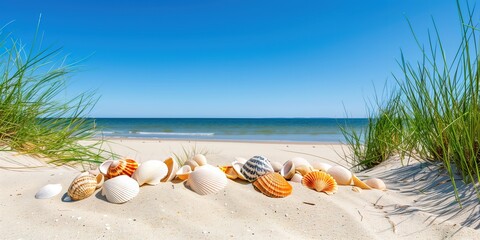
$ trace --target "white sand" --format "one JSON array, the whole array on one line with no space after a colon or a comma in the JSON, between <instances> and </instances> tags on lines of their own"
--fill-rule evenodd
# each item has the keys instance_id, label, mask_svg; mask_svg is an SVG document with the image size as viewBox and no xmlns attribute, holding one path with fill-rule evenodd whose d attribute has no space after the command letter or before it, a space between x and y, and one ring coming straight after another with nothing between
<instances>
[{"instance_id":1,"label":"white sand","mask_svg":"<svg viewBox=\"0 0 480 240\"><path fill-rule=\"evenodd\" d=\"M212 239L445 239L480 239L480 207L473 188L468 186L459 186L465 193L463 197L463 209L459 210L446 175L438 175L438 171L426 171L427 166L417 163L402 168L399 160L391 160L367 172L359 173L360 178L379 177L384 179L390 190L384 192L376 190L355 192L348 186L340 186L338 192L331 196L311 190L294 182L292 195L282 199L269 198L254 190L251 184L229 180L227 187L218 194L201 196L186 188L183 183L162 183L156 186L142 186L138 196L125 204L113 204L106 201L99 192L87 199L76 202L63 202L62 197L72 180L80 171L65 167L49 167L29 157L0 153L0 176L2 187L0 198L0 239ZM248 158L254 155L263 155L274 161L284 162L293 157L303 157L312 162L317 161L346 165L343 159L341 145L274 143L210 142L141 140L113 140L111 147L116 153L142 161L167 158L173 152L181 153L183 147L209 150L208 160L211 165L228 165L238 156ZM63 187L62 194L47 200L34 199L39 188L49 183L61 183ZM4 167L18 167L22 165L44 167L15 170Z\"/></svg>"}]
</instances>

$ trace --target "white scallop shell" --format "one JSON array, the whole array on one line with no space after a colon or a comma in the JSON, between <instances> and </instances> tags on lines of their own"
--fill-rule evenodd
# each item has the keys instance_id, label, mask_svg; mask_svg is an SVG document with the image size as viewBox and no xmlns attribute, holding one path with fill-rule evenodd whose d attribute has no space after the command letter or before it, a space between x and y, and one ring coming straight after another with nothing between
<instances>
[{"instance_id":1,"label":"white scallop shell","mask_svg":"<svg viewBox=\"0 0 480 240\"><path fill-rule=\"evenodd\" d=\"M205 156L202 154L198 154L196 155L191 159L193 160L200 166L202 166L206 164L207 164L207 160Z\"/></svg>"},{"instance_id":2,"label":"white scallop shell","mask_svg":"<svg viewBox=\"0 0 480 240\"><path fill-rule=\"evenodd\" d=\"M323 171L324 172L328 172L328 171L332 166L330 164L324 163L317 161L316 161L312 163L312 167L317 170Z\"/></svg>"},{"instance_id":3,"label":"white scallop shell","mask_svg":"<svg viewBox=\"0 0 480 240\"><path fill-rule=\"evenodd\" d=\"M197 167L190 175L187 181L187 185L195 192L201 195L205 195L209 194L216 193L223 189L228 183L226 175L218 168L207 164L207 165Z\"/></svg>"},{"instance_id":4,"label":"white scallop shell","mask_svg":"<svg viewBox=\"0 0 480 240\"><path fill-rule=\"evenodd\" d=\"M326 172L329 174L335 179L338 185L351 185L352 177L352 172L347 169L341 166L333 166Z\"/></svg>"},{"instance_id":5,"label":"white scallop shell","mask_svg":"<svg viewBox=\"0 0 480 240\"><path fill-rule=\"evenodd\" d=\"M166 159L164 162L168 168L168 172L167 175L160 181L163 182L171 181L176 177L176 173L178 170L178 165L177 161L170 157L171 158Z\"/></svg>"},{"instance_id":6,"label":"white scallop shell","mask_svg":"<svg viewBox=\"0 0 480 240\"><path fill-rule=\"evenodd\" d=\"M139 191L139 187L138 182L126 175L121 175L114 178L108 180L104 182L102 191L102 195L105 196L108 201L114 203L123 203L128 201L132 199L138 195Z\"/></svg>"},{"instance_id":7,"label":"white scallop shell","mask_svg":"<svg viewBox=\"0 0 480 240\"><path fill-rule=\"evenodd\" d=\"M297 168L298 167L303 166L312 167L310 163L304 158L300 157L295 157L291 159L291 160Z\"/></svg>"},{"instance_id":8,"label":"white scallop shell","mask_svg":"<svg viewBox=\"0 0 480 240\"><path fill-rule=\"evenodd\" d=\"M183 165L176 173L176 177L181 180L185 180L188 179L189 176L192 171L191 167L188 165Z\"/></svg>"},{"instance_id":9,"label":"white scallop shell","mask_svg":"<svg viewBox=\"0 0 480 240\"><path fill-rule=\"evenodd\" d=\"M237 174L239 179L244 180L246 180L245 176L241 173L241 169L243 166L245 164L237 161L233 161L235 162L232 162L232 166Z\"/></svg>"},{"instance_id":10,"label":"white scallop shell","mask_svg":"<svg viewBox=\"0 0 480 240\"><path fill-rule=\"evenodd\" d=\"M366 179L365 183L372 188L380 190L384 190L386 189L386 185L385 184L381 179L376 178L372 178L367 180Z\"/></svg>"},{"instance_id":11,"label":"white scallop shell","mask_svg":"<svg viewBox=\"0 0 480 240\"><path fill-rule=\"evenodd\" d=\"M295 182L301 183L303 178L304 177L300 174L296 173L290 180L290 181Z\"/></svg>"},{"instance_id":12,"label":"white scallop shell","mask_svg":"<svg viewBox=\"0 0 480 240\"><path fill-rule=\"evenodd\" d=\"M283 165L279 162L275 161L276 162L271 162L271 164L273 168L273 169L275 172L279 172L282 168Z\"/></svg>"},{"instance_id":13,"label":"white scallop shell","mask_svg":"<svg viewBox=\"0 0 480 240\"><path fill-rule=\"evenodd\" d=\"M296 171L295 170L295 165L292 160L288 160L290 161L285 162L280 171L280 175L282 175L285 179L290 180L294 175Z\"/></svg>"},{"instance_id":14,"label":"white scallop shell","mask_svg":"<svg viewBox=\"0 0 480 240\"><path fill-rule=\"evenodd\" d=\"M143 162L135 171L131 177L137 181L139 186L141 186L144 184L152 185L156 185L166 176L168 172L168 168L167 166L163 161L159 160L148 160L150 161Z\"/></svg>"},{"instance_id":15,"label":"white scallop shell","mask_svg":"<svg viewBox=\"0 0 480 240\"><path fill-rule=\"evenodd\" d=\"M40 188L38 192L36 193L35 198L40 199L47 199L55 196L59 194L62 190L62 185L60 184L48 184L41 188Z\"/></svg>"}]
</instances>

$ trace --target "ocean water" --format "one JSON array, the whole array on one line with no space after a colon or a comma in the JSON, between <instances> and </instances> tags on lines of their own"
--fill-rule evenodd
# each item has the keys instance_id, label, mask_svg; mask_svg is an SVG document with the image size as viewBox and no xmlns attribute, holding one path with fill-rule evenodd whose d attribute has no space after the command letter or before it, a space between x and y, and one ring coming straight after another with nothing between
<instances>
[{"instance_id":1,"label":"ocean water","mask_svg":"<svg viewBox=\"0 0 480 240\"><path fill-rule=\"evenodd\" d=\"M336 118L97 118L95 120L97 131L96 133L98 137L103 136L109 138L136 138L169 139L210 140L228 140L271 141L314 142L339 142L344 140L340 130L340 125L358 129L365 127L367 123L367 119L359 118L352 119Z\"/></svg>"}]
</instances>

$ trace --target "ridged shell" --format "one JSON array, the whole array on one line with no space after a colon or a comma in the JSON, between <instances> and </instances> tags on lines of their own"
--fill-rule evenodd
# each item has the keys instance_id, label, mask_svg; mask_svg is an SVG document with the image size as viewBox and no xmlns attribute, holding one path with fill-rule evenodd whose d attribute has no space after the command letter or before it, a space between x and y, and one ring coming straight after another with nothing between
<instances>
[{"instance_id":1,"label":"ridged shell","mask_svg":"<svg viewBox=\"0 0 480 240\"><path fill-rule=\"evenodd\" d=\"M41 188L40 188L38 192L36 193L35 198L40 199L47 199L55 196L59 194L62 190L62 185L60 184L48 184Z\"/></svg>"},{"instance_id":2,"label":"ridged shell","mask_svg":"<svg viewBox=\"0 0 480 240\"><path fill-rule=\"evenodd\" d=\"M361 187L359 188L364 189L371 190L371 187L366 184L366 183L362 181L355 175L352 176L354 186Z\"/></svg>"},{"instance_id":3,"label":"ridged shell","mask_svg":"<svg viewBox=\"0 0 480 240\"><path fill-rule=\"evenodd\" d=\"M307 174L303 177L302 184L310 188L320 192L324 192L328 194L333 194L337 192L338 187L336 182L334 178L330 175L324 172L319 171L315 171Z\"/></svg>"},{"instance_id":4,"label":"ridged shell","mask_svg":"<svg viewBox=\"0 0 480 240\"><path fill-rule=\"evenodd\" d=\"M108 179L116 177L122 175L126 175L130 177L132 176L132 175L138 167L138 163L135 160L131 159L125 159L121 160L118 160L114 161L109 165L106 177Z\"/></svg>"},{"instance_id":5,"label":"ridged shell","mask_svg":"<svg viewBox=\"0 0 480 240\"><path fill-rule=\"evenodd\" d=\"M250 182L254 182L258 177L265 175L265 174L270 172L274 172L273 168L270 163L268 159L262 156L254 156L245 163L241 169L241 172L246 179L246 180Z\"/></svg>"},{"instance_id":6,"label":"ridged shell","mask_svg":"<svg viewBox=\"0 0 480 240\"><path fill-rule=\"evenodd\" d=\"M366 179L365 183L372 188L374 188L380 190L386 190L386 186L384 182L380 179L376 178L372 178L367 180Z\"/></svg>"},{"instance_id":7,"label":"ridged shell","mask_svg":"<svg viewBox=\"0 0 480 240\"><path fill-rule=\"evenodd\" d=\"M282 175L285 179L289 180L294 176L295 172L295 166L293 162L294 161L288 160L290 161L285 162L280 171L280 175Z\"/></svg>"},{"instance_id":8,"label":"ridged shell","mask_svg":"<svg viewBox=\"0 0 480 240\"><path fill-rule=\"evenodd\" d=\"M242 180L246 180L245 176L241 173L241 169L243 166L245 164L237 161L233 161L235 162L232 162L232 166L236 173L238 178Z\"/></svg>"},{"instance_id":9,"label":"ridged shell","mask_svg":"<svg viewBox=\"0 0 480 240\"><path fill-rule=\"evenodd\" d=\"M192 171L194 171L196 167L197 167L199 166L197 162L193 160L187 160L184 165L189 165Z\"/></svg>"},{"instance_id":10,"label":"ridged shell","mask_svg":"<svg viewBox=\"0 0 480 240\"><path fill-rule=\"evenodd\" d=\"M188 179L189 176L192 171L190 166L188 165L183 165L176 173L176 178L177 178L182 181Z\"/></svg>"},{"instance_id":11,"label":"ridged shell","mask_svg":"<svg viewBox=\"0 0 480 240\"><path fill-rule=\"evenodd\" d=\"M272 172L259 177L257 179L253 184L254 187L265 195L269 197L276 198L282 198L287 196L291 194L292 190L292 186L278 173Z\"/></svg>"},{"instance_id":12,"label":"ridged shell","mask_svg":"<svg viewBox=\"0 0 480 240\"><path fill-rule=\"evenodd\" d=\"M314 171L313 167L305 166L307 165L301 165L303 166L296 167L295 170L296 172L302 174L300 175L304 176L309 173L313 171Z\"/></svg>"},{"instance_id":13,"label":"ridged shell","mask_svg":"<svg viewBox=\"0 0 480 240\"><path fill-rule=\"evenodd\" d=\"M278 172L282 169L283 165L279 162L275 161L276 162L271 162L271 164L273 168L274 172Z\"/></svg>"},{"instance_id":14,"label":"ridged shell","mask_svg":"<svg viewBox=\"0 0 480 240\"><path fill-rule=\"evenodd\" d=\"M142 163L141 164L133 174L131 177L137 181L139 186L141 186L145 184L152 185L156 185L166 176L168 172L168 168L167 166L163 161L159 160L149 160Z\"/></svg>"},{"instance_id":15,"label":"ridged shell","mask_svg":"<svg viewBox=\"0 0 480 240\"><path fill-rule=\"evenodd\" d=\"M67 193L73 201L81 200L89 197L94 194L94 193L97 188L97 186L103 182L103 175L101 174L95 175L88 172L84 172L79 175L73 180L68 189Z\"/></svg>"},{"instance_id":16,"label":"ridged shell","mask_svg":"<svg viewBox=\"0 0 480 240\"><path fill-rule=\"evenodd\" d=\"M237 179L238 177L238 175L233 167L234 166L219 166L219 168L221 171L225 173L226 177L233 180L233 179Z\"/></svg>"},{"instance_id":17,"label":"ridged shell","mask_svg":"<svg viewBox=\"0 0 480 240\"><path fill-rule=\"evenodd\" d=\"M132 199L138 195L140 189L138 184L135 180L131 178L126 175L122 175L105 181L102 190L102 195L106 197L107 201L114 203L123 203L128 201Z\"/></svg>"},{"instance_id":18,"label":"ridged shell","mask_svg":"<svg viewBox=\"0 0 480 240\"><path fill-rule=\"evenodd\" d=\"M207 165L196 167L195 171L191 172L187 180L187 184L192 190L198 194L203 195L211 194L216 193L223 189L227 184L227 178L223 172L218 168L207 164Z\"/></svg>"},{"instance_id":19,"label":"ridged shell","mask_svg":"<svg viewBox=\"0 0 480 240\"><path fill-rule=\"evenodd\" d=\"M296 167L302 166L305 166L312 167L310 163L304 158L300 157L295 157L290 160L295 164Z\"/></svg>"},{"instance_id":20,"label":"ridged shell","mask_svg":"<svg viewBox=\"0 0 480 240\"><path fill-rule=\"evenodd\" d=\"M202 154L198 154L196 155L191 159L193 160L200 166L202 166L206 164L207 164L207 160L205 156Z\"/></svg>"},{"instance_id":21,"label":"ridged shell","mask_svg":"<svg viewBox=\"0 0 480 240\"><path fill-rule=\"evenodd\" d=\"M298 183L302 182L303 176L300 174L296 173L290 180L292 182L298 182Z\"/></svg>"},{"instance_id":22,"label":"ridged shell","mask_svg":"<svg viewBox=\"0 0 480 240\"><path fill-rule=\"evenodd\" d=\"M335 179L338 185L351 185L352 177L352 173L347 169L341 166L333 166L326 172L329 174Z\"/></svg>"},{"instance_id":23,"label":"ridged shell","mask_svg":"<svg viewBox=\"0 0 480 240\"><path fill-rule=\"evenodd\" d=\"M332 166L329 164L316 161L312 163L312 167L317 170L324 171L324 172L328 172L328 171Z\"/></svg>"},{"instance_id":24,"label":"ridged shell","mask_svg":"<svg viewBox=\"0 0 480 240\"><path fill-rule=\"evenodd\" d=\"M164 162L166 165L168 169L167 175L160 181L163 182L172 181L175 177L178 170L178 164L174 159L170 157L171 158L166 159Z\"/></svg>"}]
</instances>

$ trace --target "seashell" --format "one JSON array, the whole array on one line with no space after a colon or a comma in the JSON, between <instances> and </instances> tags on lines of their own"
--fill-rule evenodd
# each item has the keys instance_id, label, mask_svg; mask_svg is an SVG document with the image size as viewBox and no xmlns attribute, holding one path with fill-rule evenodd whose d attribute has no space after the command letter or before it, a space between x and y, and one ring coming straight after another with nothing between
<instances>
[{"instance_id":1,"label":"seashell","mask_svg":"<svg viewBox=\"0 0 480 240\"><path fill-rule=\"evenodd\" d=\"M329 164L316 161L312 163L312 167L317 170L324 171L324 172L328 172L328 171L332 166Z\"/></svg>"},{"instance_id":2,"label":"seashell","mask_svg":"<svg viewBox=\"0 0 480 240\"><path fill-rule=\"evenodd\" d=\"M312 167L310 163L304 158L300 157L295 157L290 160L296 165L294 166L298 167L303 165L305 166Z\"/></svg>"},{"instance_id":3,"label":"seashell","mask_svg":"<svg viewBox=\"0 0 480 240\"><path fill-rule=\"evenodd\" d=\"M294 176L295 172L295 166L293 162L294 161L288 160L290 161L285 162L280 171L280 173L285 179L289 180Z\"/></svg>"},{"instance_id":4,"label":"seashell","mask_svg":"<svg viewBox=\"0 0 480 240\"><path fill-rule=\"evenodd\" d=\"M365 183L372 188L380 190L386 190L386 186L384 182L380 179L376 178L373 178L366 180Z\"/></svg>"},{"instance_id":5,"label":"seashell","mask_svg":"<svg viewBox=\"0 0 480 240\"><path fill-rule=\"evenodd\" d=\"M122 160L116 160L111 163L108 168L108 170L106 176L107 179L113 178L122 175L126 175L130 177L132 176L132 175L138 167L138 163L135 160L131 159L124 159Z\"/></svg>"},{"instance_id":6,"label":"seashell","mask_svg":"<svg viewBox=\"0 0 480 240\"><path fill-rule=\"evenodd\" d=\"M307 174L303 177L302 184L306 186L319 192L324 192L329 195L332 194L336 193L338 188L337 184L335 180L332 176L327 173L319 171L314 171Z\"/></svg>"},{"instance_id":7,"label":"seashell","mask_svg":"<svg viewBox=\"0 0 480 240\"><path fill-rule=\"evenodd\" d=\"M137 181L139 186L141 186L145 184L152 185L156 185L166 176L167 176L168 171L168 167L167 166L163 161L159 160L148 160L150 161L143 162L136 170L131 177Z\"/></svg>"},{"instance_id":8,"label":"seashell","mask_svg":"<svg viewBox=\"0 0 480 240\"><path fill-rule=\"evenodd\" d=\"M47 199L55 196L59 194L62 190L62 185L60 184L48 184L39 189L35 196L36 199Z\"/></svg>"},{"instance_id":9,"label":"seashell","mask_svg":"<svg viewBox=\"0 0 480 240\"><path fill-rule=\"evenodd\" d=\"M207 164L207 160L205 156L202 154L198 154L196 155L191 159L193 160L199 165L197 166L202 166L206 164Z\"/></svg>"},{"instance_id":10,"label":"seashell","mask_svg":"<svg viewBox=\"0 0 480 240\"><path fill-rule=\"evenodd\" d=\"M227 178L223 172L218 168L207 164L207 165L197 167L195 171L191 172L188 178L187 183L193 191L200 195L204 195L216 193L223 189L228 184Z\"/></svg>"},{"instance_id":11,"label":"seashell","mask_svg":"<svg viewBox=\"0 0 480 240\"><path fill-rule=\"evenodd\" d=\"M113 162L113 160L106 160L108 161L104 161L98 168L98 169L102 175L107 176L107 173L110 166Z\"/></svg>"},{"instance_id":12,"label":"seashell","mask_svg":"<svg viewBox=\"0 0 480 240\"><path fill-rule=\"evenodd\" d=\"M304 176L309 173L313 171L314 171L313 167L309 166L311 167L304 165L300 166L295 168L295 172L299 173L303 176Z\"/></svg>"},{"instance_id":13,"label":"seashell","mask_svg":"<svg viewBox=\"0 0 480 240\"><path fill-rule=\"evenodd\" d=\"M138 195L140 189L138 183L133 179L126 175L121 175L119 176L105 181L102 190L102 195L106 197L107 201L114 203L123 203L128 201L132 199Z\"/></svg>"},{"instance_id":14,"label":"seashell","mask_svg":"<svg viewBox=\"0 0 480 240\"><path fill-rule=\"evenodd\" d=\"M243 174L241 172L241 168L243 167L244 163L241 163L237 161L233 161L235 162L232 162L232 166L236 173L238 178L242 180L247 180Z\"/></svg>"},{"instance_id":15,"label":"seashell","mask_svg":"<svg viewBox=\"0 0 480 240\"><path fill-rule=\"evenodd\" d=\"M276 162L271 162L271 164L273 168L274 172L280 172L281 168L282 170L283 165L279 162L275 161Z\"/></svg>"},{"instance_id":16,"label":"seashell","mask_svg":"<svg viewBox=\"0 0 480 240\"><path fill-rule=\"evenodd\" d=\"M197 162L193 160L187 160L184 165L189 165L192 171L194 171L196 167L197 167L199 166Z\"/></svg>"},{"instance_id":17,"label":"seashell","mask_svg":"<svg viewBox=\"0 0 480 240\"><path fill-rule=\"evenodd\" d=\"M254 156L246 162L240 170L240 171L246 179L250 182L254 182L257 178L270 172L274 172L273 168L268 159L262 156Z\"/></svg>"},{"instance_id":18,"label":"seashell","mask_svg":"<svg viewBox=\"0 0 480 240\"><path fill-rule=\"evenodd\" d=\"M188 179L189 175L192 171L190 166L189 165L185 165L181 167L176 173L176 177L181 180L183 181L184 180Z\"/></svg>"},{"instance_id":19,"label":"seashell","mask_svg":"<svg viewBox=\"0 0 480 240\"><path fill-rule=\"evenodd\" d=\"M74 201L81 200L87 198L92 195L93 195L99 184L103 183L104 176L101 174L95 175L88 172L83 172L74 179L70 185L67 192L68 196Z\"/></svg>"},{"instance_id":20,"label":"seashell","mask_svg":"<svg viewBox=\"0 0 480 240\"><path fill-rule=\"evenodd\" d=\"M350 185L352 180L352 173L347 169L341 166L333 166L326 172L329 174L335 179L338 185Z\"/></svg>"},{"instance_id":21,"label":"seashell","mask_svg":"<svg viewBox=\"0 0 480 240\"><path fill-rule=\"evenodd\" d=\"M290 181L295 182L300 182L298 183L302 182L303 176L300 174L296 173L290 180Z\"/></svg>"},{"instance_id":22,"label":"seashell","mask_svg":"<svg viewBox=\"0 0 480 240\"><path fill-rule=\"evenodd\" d=\"M234 179L238 178L238 175L233 167L234 166L219 166L220 170L225 173L226 177L233 180Z\"/></svg>"},{"instance_id":23,"label":"seashell","mask_svg":"<svg viewBox=\"0 0 480 240\"><path fill-rule=\"evenodd\" d=\"M257 178L257 179L253 184L254 188L269 197L276 198L282 198L290 195L292 191L292 187L280 174L275 172L271 172Z\"/></svg>"},{"instance_id":24,"label":"seashell","mask_svg":"<svg viewBox=\"0 0 480 240\"><path fill-rule=\"evenodd\" d=\"M248 161L246 158L240 157L235 157L235 161L239 163L244 164Z\"/></svg>"},{"instance_id":25,"label":"seashell","mask_svg":"<svg viewBox=\"0 0 480 240\"><path fill-rule=\"evenodd\" d=\"M353 173L353 176L352 177L354 186L361 187L359 188L364 189L371 190L371 187L366 184L366 183L362 181L357 177Z\"/></svg>"},{"instance_id":26,"label":"seashell","mask_svg":"<svg viewBox=\"0 0 480 240\"><path fill-rule=\"evenodd\" d=\"M171 158L166 159L164 162L166 165L168 169L167 175L161 180L161 182L165 182L170 181L174 179L178 170L178 164L174 159L170 157Z\"/></svg>"}]
</instances>

